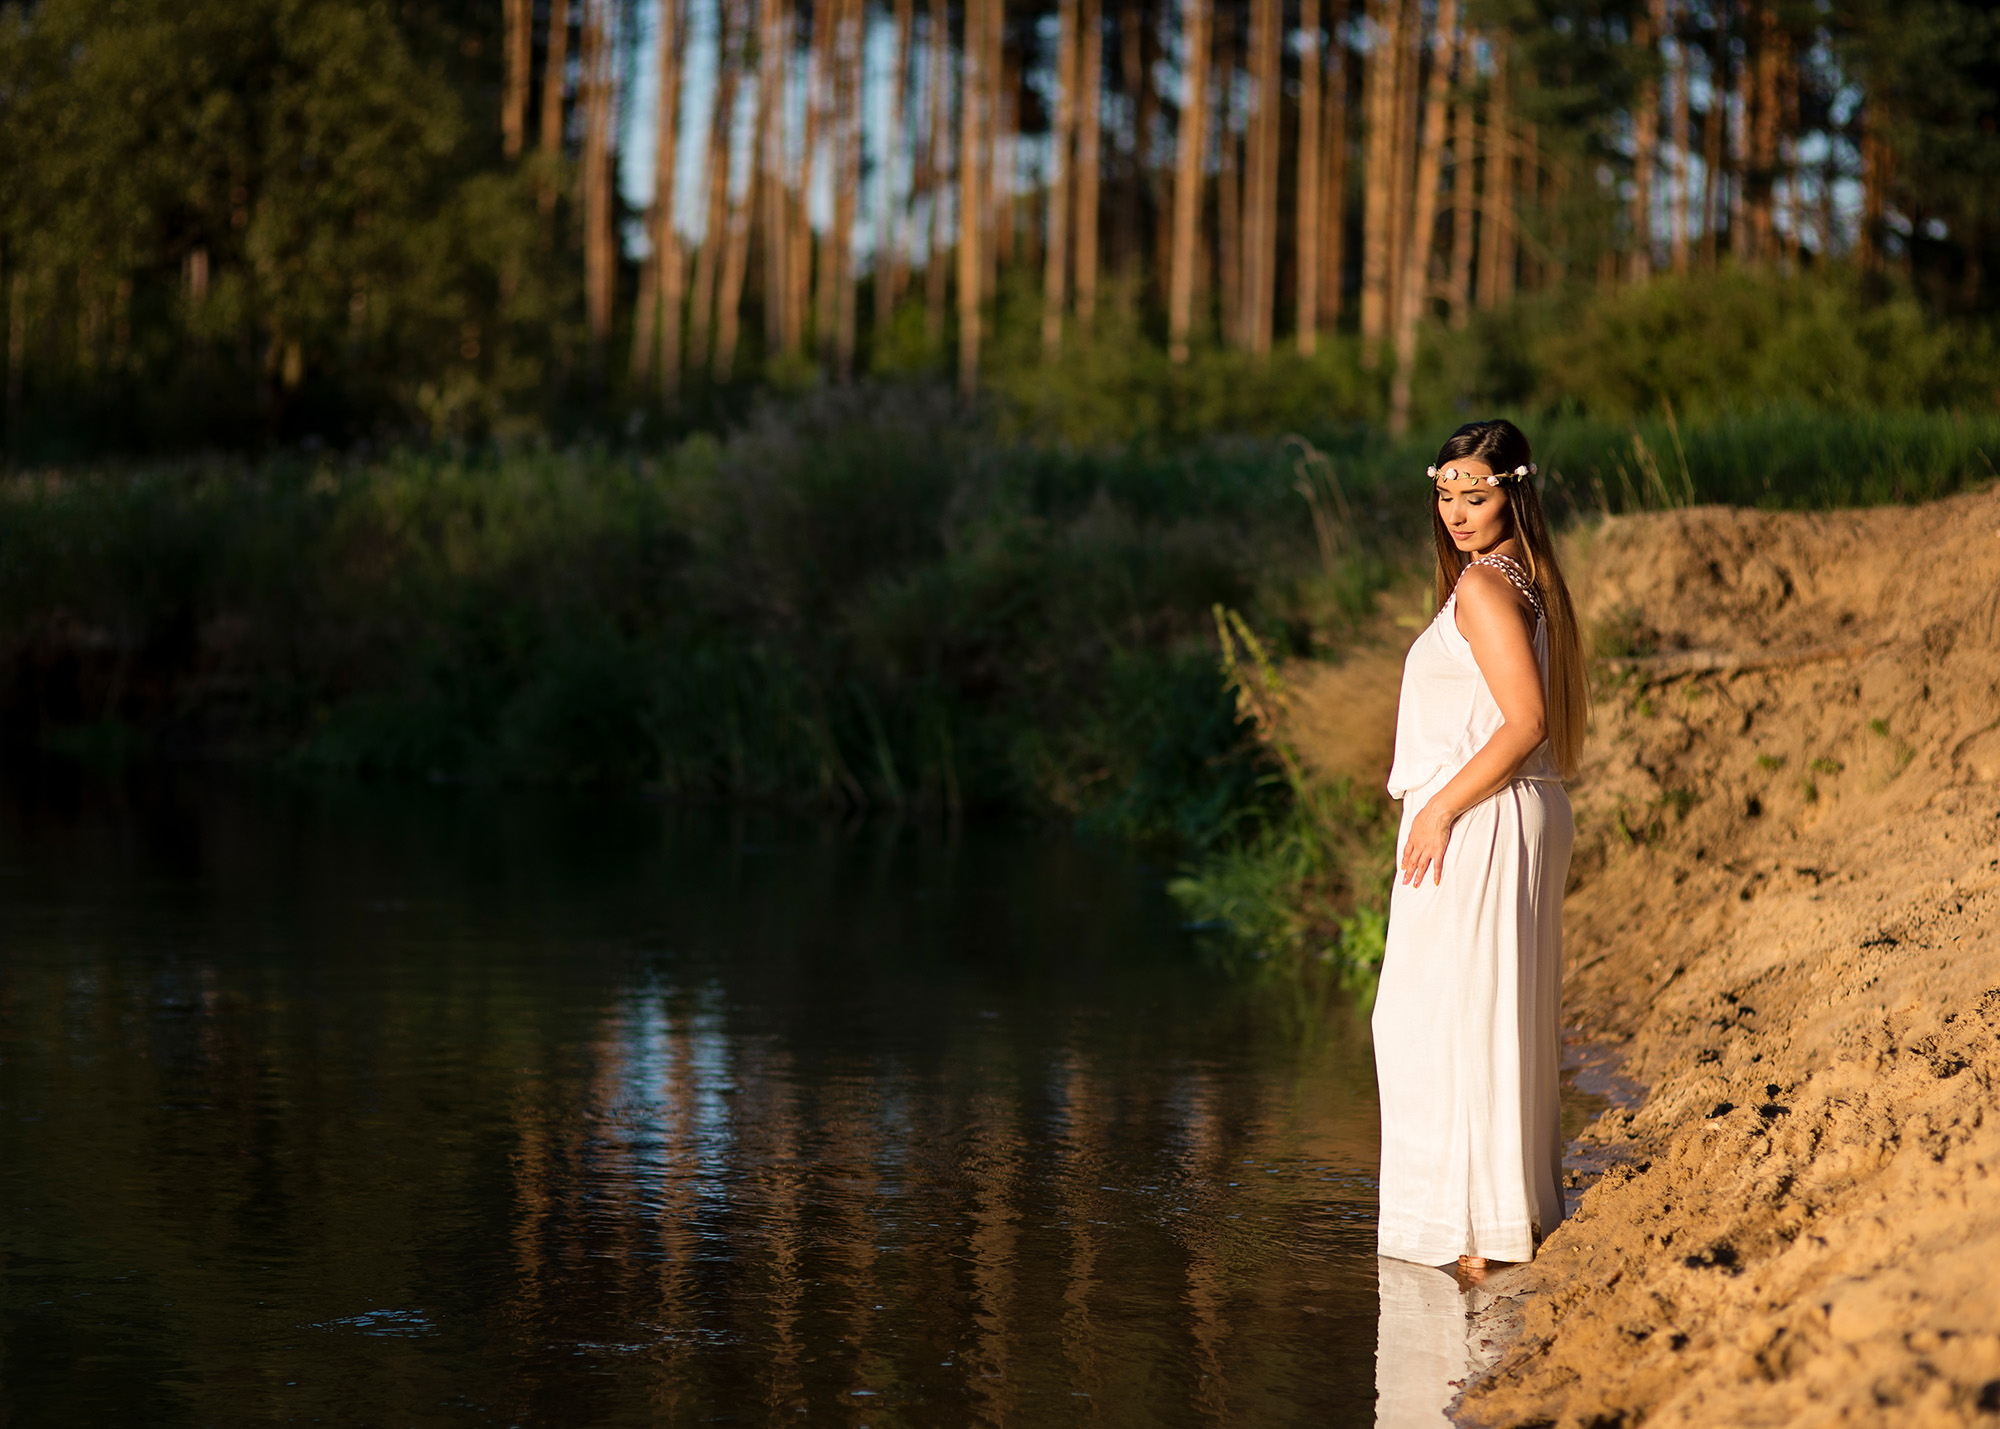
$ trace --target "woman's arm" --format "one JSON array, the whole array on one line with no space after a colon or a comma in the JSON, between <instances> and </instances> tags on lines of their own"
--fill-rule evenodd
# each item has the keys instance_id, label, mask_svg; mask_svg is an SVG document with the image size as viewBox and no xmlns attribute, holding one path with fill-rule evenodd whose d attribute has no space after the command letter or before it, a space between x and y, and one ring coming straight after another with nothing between
<instances>
[{"instance_id":1,"label":"woman's arm","mask_svg":"<svg viewBox=\"0 0 2000 1429\"><path fill-rule=\"evenodd\" d=\"M1503 788L1547 736L1546 696L1532 644L1533 612L1504 576L1482 567L1469 567L1457 584L1456 619L1503 717L1503 725L1467 763L1414 817L1401 862L1403 882L1415 886L1430 870L1441 883L1443 858L1453 823L1460 814Z\"/></svg>"}]
</instances>

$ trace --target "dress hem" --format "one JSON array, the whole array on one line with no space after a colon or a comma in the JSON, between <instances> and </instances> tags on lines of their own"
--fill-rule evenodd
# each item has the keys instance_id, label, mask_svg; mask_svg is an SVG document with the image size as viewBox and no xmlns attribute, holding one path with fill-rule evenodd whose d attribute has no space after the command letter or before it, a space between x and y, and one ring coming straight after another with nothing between
<instances>
[{"instance_id":1,"label":"dress hem","mask_svg":"<svg viewBox=\"0 0 2000 1429\"><path fill-rule=\"evenodd\" d=\"M1377 1255L1419 1265L1440 1266L1455 1263L1461 1255L1474 1255L1474 1251L1456 1250L1437 1252L1405 1244L1393 1246L1386 1242L1378 1240ZM1495 1247L1477 1253L1482 1259L1516 1263L1532 1260L1536 1249L1531 1236L1521 1242L1529 1248L1522 1250Z\"/></svg>"}]
</instances>

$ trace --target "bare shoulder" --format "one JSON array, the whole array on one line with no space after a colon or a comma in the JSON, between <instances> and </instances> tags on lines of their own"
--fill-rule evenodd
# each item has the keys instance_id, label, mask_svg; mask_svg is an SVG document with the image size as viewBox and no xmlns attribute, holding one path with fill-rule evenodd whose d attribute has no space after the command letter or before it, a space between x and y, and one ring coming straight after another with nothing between
<instances>
[{"instance_id":1,"label":"bare shoulder","mask_svg":"<svg viewBox=\"0 0 2000 1429\"><path fill-rule=\"evenodd\" d=\"M1487 566L1471 565L1462 573L1455 588L1461 631L1470 635L1476 629L1528 628L1533 618L1533 610L1525 595L1499 571Z\"/></svg>"}]
</instances>

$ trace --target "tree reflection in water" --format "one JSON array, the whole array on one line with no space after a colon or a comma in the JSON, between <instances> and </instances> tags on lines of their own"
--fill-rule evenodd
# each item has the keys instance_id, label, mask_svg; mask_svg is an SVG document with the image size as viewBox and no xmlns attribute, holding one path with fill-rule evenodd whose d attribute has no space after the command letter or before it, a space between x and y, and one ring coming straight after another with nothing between
<instances>
[{"instance_id":1,"label":"tree reflection in water","mask_svg":"<svg viewBox=\"0 0 2000 1429\"><path fill-rule=\"evenodd\" d=\"M2 1417L24 1422L676 1423L723 1418L810 1424L1365 1424L1375 1403L1374 1103L1365 1022L1339 1002L1246 987L1201 965L1144 871L1070 843L1013 832L850 828L593 801L55 779L44 774L0 800L0 1122Z\"/></svg>"}]
</instances>

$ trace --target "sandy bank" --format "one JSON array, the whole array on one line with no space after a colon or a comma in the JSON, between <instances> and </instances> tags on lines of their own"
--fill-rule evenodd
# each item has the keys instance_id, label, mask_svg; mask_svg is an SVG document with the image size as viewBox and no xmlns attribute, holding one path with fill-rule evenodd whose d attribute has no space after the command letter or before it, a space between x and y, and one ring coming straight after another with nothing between
<instances>
[{"instance_id":1,"label":"sandy bank","mask_svg":"<svg viewBox=\"0 0 2000 1429\"><path fill-rule=\"evenodd\" d=\"M1604 667L1587 767L1574 787L1580 836L1566 916L1565 1020L1617 1048L1650 1095L1634 1114L1608 1113L1585 1138L1629 1149L1525 1273L1522 1337L1459 1406L1468 1424L1637 1425L2000 1424L2000 882L2000 498L1983 492L1924 507L1801 515L1704 508L1613 520L1577 541L1575 581L1587 620L1628 656Z\"/></svg>"}]
</instances>

